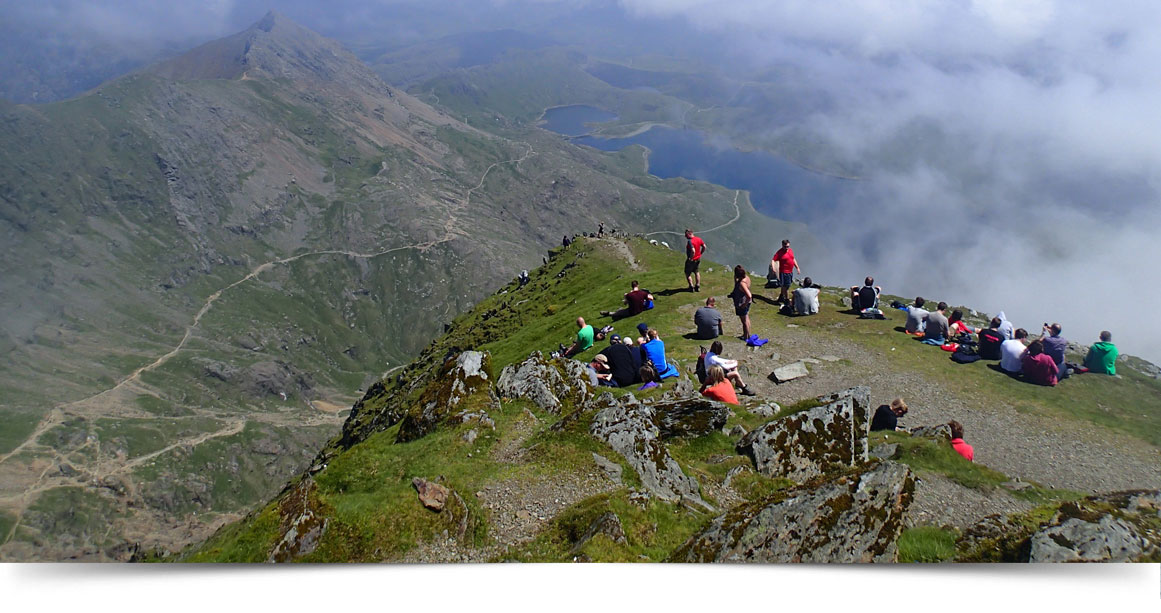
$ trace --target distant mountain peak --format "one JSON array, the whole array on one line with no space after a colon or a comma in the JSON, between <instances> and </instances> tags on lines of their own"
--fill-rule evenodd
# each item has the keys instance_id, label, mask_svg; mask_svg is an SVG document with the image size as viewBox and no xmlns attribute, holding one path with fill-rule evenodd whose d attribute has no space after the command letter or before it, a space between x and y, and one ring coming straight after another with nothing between
<instances>
[{"instance_id":1,"label":"distant mountain peak","mask_svg":"<svg viewBox=\"0 0 1161 613\"><path fill-rule=\"evenodd\" d=\"M176 80L257 78L261 76L290 79L294 81L339 81L377 79L373 72L335 41L322 36L275 11L270 11L245 31L207 43L184 54L150 67L149 72Z\"/></svg>"}]
</instances>

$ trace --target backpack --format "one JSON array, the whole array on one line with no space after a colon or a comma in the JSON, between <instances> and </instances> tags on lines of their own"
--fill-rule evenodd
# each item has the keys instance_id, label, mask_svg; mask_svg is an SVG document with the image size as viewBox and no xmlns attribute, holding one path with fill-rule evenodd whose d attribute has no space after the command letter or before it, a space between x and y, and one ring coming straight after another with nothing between
<instances>
[{"instance_id":1,"label":"backpack","mask_svg":"<svg viewBox=\"0 0 1161 613\"><path fill-rule=\"evenodd\" d=\"M700 347L700 354L696 361L695 373L699 381L699 383L704 384L707 376L705 361L707 353L707 349L703 346Z\"/></svg>"}]
</instances>

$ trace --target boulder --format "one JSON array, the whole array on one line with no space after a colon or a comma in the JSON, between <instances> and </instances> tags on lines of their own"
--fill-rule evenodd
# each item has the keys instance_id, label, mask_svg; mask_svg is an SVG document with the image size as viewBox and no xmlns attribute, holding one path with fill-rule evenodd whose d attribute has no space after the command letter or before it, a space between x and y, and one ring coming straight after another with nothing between
<instances>
[{"instance_id":1,"label":"boulder","mask_svg":"<svg viewBox=\"0 0 1161 613\"><path fill-rule=\"evenodd\" d=\"M686 501L704 508L712 508L701 499L696 479L686 476L660 439L660 428L655 422L654 407L642 404L629 394L618 398L606 392L593 402L597 411L590 427L590 433L596 438L607 444L624 457L638 474L645 489L654 496L670 502Z\"/></svg>"},{"instance_id":2,"label":"boulder","mask_svg":"<svg viewBox=\"0 0 1161 613\"><path fill-rule=\"evenodd\" d=\"M313 496L317 486L312 478L305 477L285 494L279 502L280 524L281 538L268 555L267 562L288 562L311 553L316 549L328 526L329 521L320 514L315 507L316 503Z\"/></svg>"},{"instance_id":3,"label":"boulder","mask_svg":"<svg viewBox=\"0 0 1161 613\"><path fill-rule=\"evenodd\" d=\"M585 532L577 541L569 555L577 555L589 541L599 534L604 534L616 543L626 543L626 538L622 524L618 516L612 512L606 512L591 523Z\"/></svg>"},{"instance_id":4,"label":"boulder","mask_svg":"<svg viewBox=\"0 0 1161 613\"><path fill-rule=\"evenodd\" d=\"M400 420L397 442L406 442L418 439L428 434L450 417L454 415L479 413L485 409L498 406L498 400L492 390L491 359L488 353L473 351L465 351L445 361L436 377L428 384L415 403Z\"/></svg>"},{"instance_id":5,"label":"boulder","mask_svg":"<svg viewBox=\"0 0 1161 613\"><path fill-rule=\"evenodd\" d=\"M656 422L660 429L659 436L663 440L679 437L697 437L719 430L725 425L729 415L729 408L723 403L700 397L667 402L657 402L652 406Z\"/></svg>"},{"instance_id":6,"label":"boulder","mask_svg":"<svg viewBox=\"0 0 1161 613\"><path fill-rule=\"evenodd\" d=\"M750 457L759 473L772 477L783 477L800 482L816 477L834 468L855 466L867 461L867 424L864 412L857 408L860 404L853 393L845 396L834 394L835 400L825 405L778 419L756 429L743 437L736 445L737 452Z\"/></svg>"},{"instance_id":7,"label":"boulder","mask_svg":"<svg viewBox=\"0 0 1161 613\"><path fill-rule=\"evenodd\" d=\"M1043 529L1032 536L1029 562L1127 562L1136 560L1149 545L1130 523L1106 514L1093 523L1072 517L1060 525Z\"/></svg>"},{"instance_id":8,"label":"boulder","mask_svg":"<svg viewBox=\"0 0 1161 613\"><path fill-rule=\"evenodd\" d=\"M906 465L888 462L874 465L860 473L842 475L779 493L766 500L742 505L712 520L709 526L683 544L670 559L677 562L841 563L894 562L897 556L896 542L904 526L904 515L912 500L915 483L913 475Z\"/></svg>"},{"instance_id":9,"label":"boulder","mask_svg":"<svg viewBox=\"0 0 1161 613\"><path fill-rule=\"evenodd\" d=\"M870 457L878 459L887 460L893 458L898 451L899 446L896 442L892 444L881 444L871 449L869 453Z\"/></svg>"},{"instance_id":10,"label":"boulder","mask_svg":"<svg viewBox=\"0 0 1161 613\"><path fill-rule=\"evenodd\" d=\"M594 460L597 465L612 481L618 485L622 484L622 466L594 452L592 455Z\"/></svg>"},{"instance_id":11,"label":"boulder","mask_svg":"<svg viewBox=\"0 0 1161 613\"><path fill-rule=\"evenodd\" d=\"M450 492L448 488L442 485L417 477L412 480L412 484L417 491L420 502L428 509L438 512L442 510L446 504Z\"/></svg>"},{"instance_id":12,"label":"boulder","mask_svg":"<svg viewBox=\"0 0 1161 613\"><path fill-rule=\"evenodd\" d=\"M591 397L591 385L584 365L578 361L569 359L548 361L540 352L535 352L519 364L506 366L502 371L497 381L497 391L502 397L528 399L544 410L554 414L560 414L565 401L580 405Z\"/></svg>"},{"instance_id":13,"label":"boulder","mask_svg":"<svg viewBox=\"0 0 1161 613\"><path fill-rule=\"evenodd\" d=\"M748 410L753 414L764 417L772 417L778 413L781 409L781 407L775 403L766 403L750 409Z\"/></svg>"},{"instance_id":14,"label":"boulder","mask_svg":"<svg viewBox=\"0 0 1161 613\"><path fill-rule=\"evenodd\" d=\"M777 383L784 383L796 379L808 376L809 372L803 362L797 361L775 369L769 377Z\"/></svg>"},{"instance_id":15,"label":"boulder","mask_svg":"<svg viewBox=\"0 0 1161 613\"><path fill-rule=\"evenodd\" d=\"M942 438L947 440L951 440L951 432L950 427L946 424L931 426L921 426L913 428L910 432L911 436L936 439L937 438Z\"/></svg>"}]
</instances>

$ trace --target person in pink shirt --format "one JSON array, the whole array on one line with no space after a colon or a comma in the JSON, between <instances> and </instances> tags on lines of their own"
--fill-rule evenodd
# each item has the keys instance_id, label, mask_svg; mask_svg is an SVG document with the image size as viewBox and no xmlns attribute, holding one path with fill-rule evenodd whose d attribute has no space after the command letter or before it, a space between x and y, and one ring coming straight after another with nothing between
<instances>
[{"instance_id":1,"label":"person in pink shirt","mask_svg":"<svg viewBox=\"0 0 1161 613\"><path fill-rule=\"evenodd\" d=\"M951 444L954 450L967 460L974 461L974 451L972 446L963 441L963 436L964 432L963 427L958 421L953 420L948 423L951 430Z\"/></svg>"},{"instance_id":2,"label":"person in pink shirt","mask_svg":"<svg viewBox=\"0 0 1161 613\"><path fill-rule=\"evenodd\" d=\"M1044 352L1044 343L1038 339L1031 342L1021 358L1022 371L1026 380L1040 385L1053 386L1057 385L1057 374L1059 369L1053 359Z\"/></svg>"},{"instance_id":3,"label":"person in pink shirt","mask_svg":"<svg viewBox=\"0 0 1161 613\"><path fill-rule=\"evenodd\" d=\"M724 370L719 365L713 365L708 368L705 384L701 390L701 394L710 399L731 404L738 405L738 399L731 382L726 379Z\"/></svg>"}]
</instances>

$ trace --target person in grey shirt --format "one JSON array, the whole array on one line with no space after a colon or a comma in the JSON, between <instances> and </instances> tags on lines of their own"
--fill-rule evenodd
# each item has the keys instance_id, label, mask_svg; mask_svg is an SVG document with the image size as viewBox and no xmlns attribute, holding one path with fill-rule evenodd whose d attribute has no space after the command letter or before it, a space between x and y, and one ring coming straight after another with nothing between
<instances>
[{"instance_id":1,"label":"person in grey shirt","mask_svg":"<svg viewBox=\"0 0 1161 613\"><path fill-rule=\"evenodd\" d=\"M811 277L806 277L802 282L802 287L793 291L793 306L795 314L800 315L810 315L819 313L819 298L820 289L814 286Z\"/></svg>"},{"instance_id":2,"label":"person in grey shirt","mask_svg":"<svg viewBox=\"0 0 1161 613\"><path fill-rule=\"evenodd\" d=\"M923 339L925 343L932 344L942 344L948 338L949 323L944 313L948 306L946 303L942 301L938 303L936 311L928 313L925 319L925 334Z\"/></svg>"},{"instance_id":3,"label":"person in grey shirt","mask_svg":"<svg viewBox=\"0 0 1161 613\"><path fill-rule=\"evenodd\" d=\"M724 333L721 313L715 307L715 298L711 296L706 301L705 306L698 308L694 315L694 322L697 327L697 338L705 340L712 339Z\"/></svg>"},{"instance_id":4,"label":"person in grey shirt","mask_svg":"<svg viewBox=\"0 0 1161 613\"><path fill-rule=\"evenodd\" d=\"M905 329L908 333L925 332L926 318L929 313L923 306L925 305L925 299L921 297L917 297L913 306L907 308L907 317L905 325Z\"/></svg>"},{"instance_id":5,"label":"person in grey shirt","mask_svg":"<svg viewBox=\"0 0 1161 613\"><path fill-rule=\"evenodd\" d=\"M1041 339L1044 345L1044 353L1052 358L1059 370L1058 375L1058 379L1062 379L1067 378L1070 374L1069 366L1065 362L1065 353L1069 342L1061 335L1062 327L1059 323L1054 323L1050 325L1045 324L1043 330Z\"/></svg>"}]
</instances>

